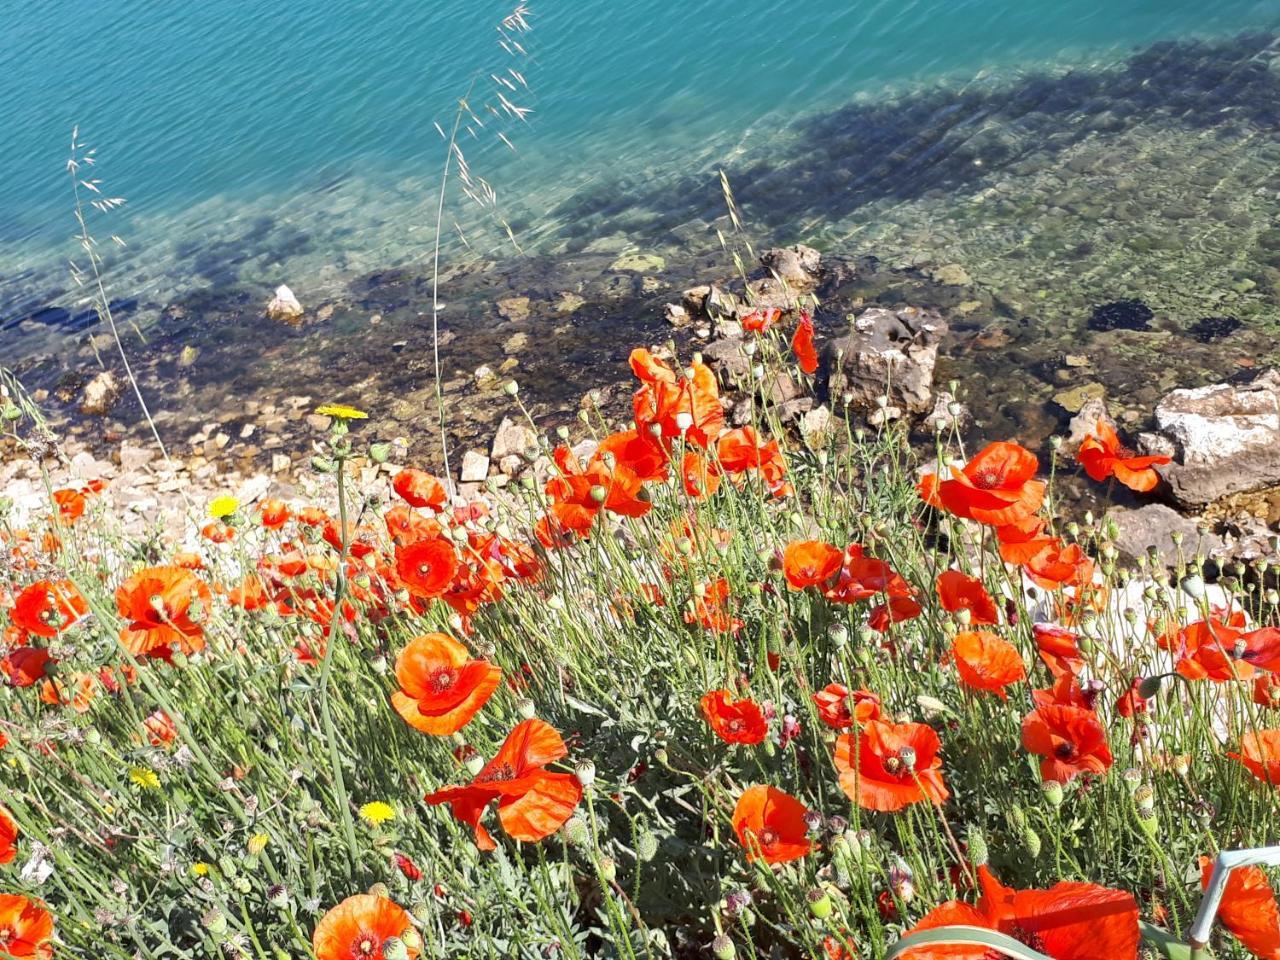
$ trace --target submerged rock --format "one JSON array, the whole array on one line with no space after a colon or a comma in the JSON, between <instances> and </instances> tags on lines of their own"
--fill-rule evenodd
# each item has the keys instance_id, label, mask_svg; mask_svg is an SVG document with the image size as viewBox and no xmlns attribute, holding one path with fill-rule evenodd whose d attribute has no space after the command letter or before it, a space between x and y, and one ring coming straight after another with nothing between
<instances>
[{"instance_id":1,"label":"submerged rock","mask_svg":"<svg viewBox=\"0 0 1280 960\"><path fill-rule=\"evenodd\" d=\"M1090 329L1103 332L1120 329L1133 330L1148 330L1154 314L1150 307L1138 299L1126 299L1103 304L1095 307L1088 323Z\"/></svg>"},{"instance_id":2,"label":"submerged rock","mask_svg":"<svg viewBox=\"0 0 1280 960\"><path fill-rule=\"evenodd\" d=\"M526 296L513 296L498 301L496 307L500 316L507 321L517 322L527 319L530 313L530 298Z\"/></svg>"},{"instance_id":3,"label":"submerged rock","mask_svg":"<svg viewBox=\"0 0 1280 960\"><path fill-rule=\"evenodd\" d=\"M910 307L893 310L881 306L864 310L853 322L854 333L830 340L823 351L823 377L831 397L842 397L847 394L850 406L861 411L871 411L887 400L887 407L896 407L908 413L925 413L933 406L932 386L939 344L948 329L947 321L936 311Z\"/></svg>"},{"instance_id":4,"label":"submerged rock","mask_svg":"<svg viewBox=\"0 0 1280 960\"><path fill-rule=\"evenodd\" d=\"M267 317L273 320L294 324L301 320L304 314L304 308L291 289L286 285L280 285L276 290L274 296L269 302L266 309Z\"/></svg>"},{"instance_id":5,"label":"submerged rock","mask_svg":"<svg viewBox=\"0 0 1280 960\"><path fill-rule=\"evenodd\" d=\"M102 416L108 413L118 401L122 391L117 377L110 371L104 370L92 378L85 386L81 395L79 410L84 416Z\"/></svg>"},{"instance_id":6,"label":"submerged rock","mask_svg":"<svg viewBox=\"0 0 1280 960\"><path fill-rule=\"evenodd\" d=\"M1239 385L1223 383L1195 389L1177 389L1163 398L1154 410L1157 429L1177 446L1176 461L1162 470L1176 499L1185 506L1202 506L1225 496L1280 484L1280 371L1269 369L1250 383Z\"/></svg>"}]
</instances>

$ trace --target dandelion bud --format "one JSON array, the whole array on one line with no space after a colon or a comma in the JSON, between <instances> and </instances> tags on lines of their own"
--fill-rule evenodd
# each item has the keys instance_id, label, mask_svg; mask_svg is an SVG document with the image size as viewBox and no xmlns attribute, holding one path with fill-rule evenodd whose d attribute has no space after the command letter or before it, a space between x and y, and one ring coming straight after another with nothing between
<instances>
[{"instance_id":1,"label":"dandelion bud","mask_svg":"<svg viewBox=\"0 0 1280 960\"><path fill-rule=\"evenodd\" d=\"M1022 835L1023 845L1030 857L1034 859L1038 857L1041 851L1042 844L1039 835L1029 826L1023 830Z\"/></svg>"},{"instance_id":2,"label":"dandelion bud","mask_svg":"<svg viewBox=\"0 0 1280 960\"><path fill-rule=\"evenodd\" d=\"M651 832L645 831L638 836L636 844L636 854L639 861L644 862L651 862L657 854L659 846L658 838Z\"/></svg>"},{"instance_id":3,"label":"dandelion bud","mask_svg":"<svg viewBox=\"0 0 1280 960\"><path fill-rule=\"evenodd\" d=\"M465 766L468 772L473 776L478 775L485 766L485 761L483 757L477 753L472 753L465 759Z\"/></svg>"},{"instance_id":4,"label":"dandelion bud","mask_svg":"<svg viewBox=\"0 0 1280 960\"><path fill-rule=\"evenodd\" d=\"M989 857L988 845L982 832L977 826L970 826L966 833L965 841L969 860L974 867L982 866L988 863Z\"/></svg>"},{"instance_id":5,"label":"dandelion bud","mask_svg":"<svg viewBox=\"0 0 1280 960\"><path fill-rule=\"evenodd\" d=\"M1135 805L1140 815L1153 815L1155 804L1154 790L1149 785L1141 785L1134 793L1134 799Z\"/></svg>"},{"instance_id":6,"label":"dandelion bud","mask_svg":"<svg viewBox=\"0 0 1280 960\"><path fill-rule=\"evenodd\" d=\"M736 949L732 940L728 937L722 934L714 938L711 944L711 949L713 957L717 960L733 960L737 956Z\"/></svg>"},{"instance_id":7,"label":"dandelion bud","mask_svg":"<svg viewBox=\"0 0 1280 960\"><path fill-rule=\"evenodd\" d=\"M1151 699L1156 697L1160 693L1162 685L1162 677L1157 675L1146 677L1141 679L1137 687L1138 696L1143 699Z\"/></svg>"},{"instance_id":8,"label":"dandelion bud","mask_svg":"<svg viewBox=\"0 0 1280 960\"><path fill-rule=\"evenodd\" d=\"M1042 793L1045 799L1052 807L1056 807L1060 806L1064 798L1064 793L1062 784L1056 781L1046 781L1042 783Z\"/></svg>"},{"instance_id":9,"label":"dandelion bud","mask_svg":"<svg viewBox=\"0 0 1280 960\"><path fill-rule=\"evenodd\" d=\"M408 950L403 940L397 937L391 937L382 942L382 955L385 960L408 960L409 955Z\"/></svg>"},{"instance_id":10,"label":"dandelion bud","mask_svg":"<svg viewBox=\"0 0 1280 960\"><path fill-rule=\"evenodd\" d=\"M246 844L246 850L252 856L256 856L262 853L268 844L270 839L268 835L264 833L258 833L249 838Z\"/></svg>"},{"instance_id":11,"label":"dandelion bud","mask_svg":"<svg viewBox=\"0 0 1280 960\"><path fill-rule=\"evenodd\" d=\"M817 888L808 891L806 898L811 915L816 919L824 920L831 915L833 907L831 898L825 889Z\"/></svg>"},{"instance_id":12,"label":"dandelion bud","mask_svg":"<svg viewBox=\"0 0 1280 960\"><path fill-rule=\"evenodd\" d=\"M596 777L596 768L594 763L589 758L578 761L575 767L575 775L580 784L585 788L589 788L593 784Z\"/></svg>"}]
</instances>

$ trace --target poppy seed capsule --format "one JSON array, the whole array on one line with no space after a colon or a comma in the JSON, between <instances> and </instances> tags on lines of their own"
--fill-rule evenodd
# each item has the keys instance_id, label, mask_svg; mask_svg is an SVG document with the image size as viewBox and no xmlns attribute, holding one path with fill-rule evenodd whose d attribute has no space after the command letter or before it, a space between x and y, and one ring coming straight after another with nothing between
<instances>
[{"instance_id":1,"label":"poppy seed capsule","mask_svg":"<svg viewBox=\"0 0 1280 960\"><path fill-rule=\"evenodd\" d=\"M533 700L527 697L517 699L516 708L518 714L521 718L526 720L535 717L536 706Z\"/></svg>"},{"instance_id":2,"label":"poppy seed capsule","mask_svg":"<svg viewBox=\"0 0 1280 960\"><path fill-rule=\"evenodd\" d=\"M518 381L512 380L506 383L504 387L504 391L508 396L515 397L519 391Z\"/></svg>"},{"instance_id":3,"label":"poppy seed capsule","mask_svg":"<svg viewBox=\"0 0 1280 960\"><path fill-rule=\"evenodd\" d=\"M1042 784L1042 792L1046 800L1051 806L1056 807L1060 806L1064 798L1064 793L1061 783L1054 781L1047 781Z\"/></svg>"},{"instance_id":4,"label":"poppy seed capsule","mask_svg":"<svg viewBox=\"0 0 1280 960\"><path fill-rule=\"evenodd\" d=\"M736 956L736 949L732 940L722 934L714 938L711 944L711 951L716 960L733 960Z\"/></svg>"},{"instance_id":5,"label":"poppy seed capsule","mask_svg":"<svg viewBox=\"0 0 1280 960\"><path fill-rule=\"evenodd\" d=\"M578 761L575 767L575 775L578 781L584 788L589 787L594 783L596 776L596 768L594 763L589 758Z\"/></svg>"},{"instance_id":6,"label":"poppy seed capsule","mask_svg":"<svg viewBox=\"0 0 1280 960\"><path fill-rule=\"evenodd\" d=\"M1140 814L1149 816L1154 814L1154 792L1150 785L1143 785L1134 792L1134 802Z\"/></svg>"},{"instance_id":7,"label":"poppy seed capsule","mask_svg":"<svg viewBox=\"0 0 1280 960\"><path fill-rule=\"evenodd\" d=\"M382 942L382 955L385 960L408 960L408 951L404 941L397 937L391 937Z\"/></svg>"},{"instance_id":8,"label":"poppy seed capsule","mask_svg":"<svg viewBox=\"0 0 1280 960\"><path fill-rule=\"evenodd\" d=\"M833 907L832 900L825 889L816 888L807 892L806 898L811 915L818 920L825 920L831 915Z\"/></svg>"}]
</instances>

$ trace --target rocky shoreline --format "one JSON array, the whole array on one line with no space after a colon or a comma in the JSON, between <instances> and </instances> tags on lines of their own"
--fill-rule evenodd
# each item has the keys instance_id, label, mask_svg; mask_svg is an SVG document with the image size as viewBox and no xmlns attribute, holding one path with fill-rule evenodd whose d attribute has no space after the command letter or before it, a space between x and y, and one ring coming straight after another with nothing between
<instances>
[{"instance_id":1,"label":"rocky shoreline","mask_svg":"<svg viewBox=\"0 0 1280 960\"><path fill-rule=\"evenodd\" d=\"M589 409L620 425L630 414L625 354L634 345L649 344L659 357L700 353L722 381L730 422L744 423L754 402L772 406L783 423L804 436L826 429L842 414L873 430L903 420L916 440L931 447L938 432L972 441L999 437L1001 415L982 400L991 392L977 373L956 384L966 356L1008 346L996 333L1011 317L971 329L969 317L980 310L999 314L1000 306L983 302L958 263L925 270L887 270L873 258L830 255L799 245L767 250L745 280L719 271L711 281L678 287L661 256L632 253L607 256L596 282L571 291L547 285L485 303L494 321L478 329L444 329L441 348L450 365L444 386L454 463L463 492L499 488L527 473L543 479L551 468L536 432L521 420L503 387L515 378L540 430L574 426L580 411ZM35 401L61 409L64 459L55 484L101 480L134 533L160 521L179 533L191 506L228 491L248 504L263 496L304 497L317 493L306 463L329 421L313 412L317 404L339 398L371 409L370 438L391 442L395 461L435 464L434 398L418 323L418 345L392 341L389 354L412 368L413 390L393 400L372 376L368 394L347 388L336 397L321 393L323 374L308 393L289 393L290 382L237 394L235 415L191 419L161 407L154 418L174 453L167 461L145 439L140 422L127 423L129 396L109 368L83 382L75 393L36 387ZM1229 381L1168 390L1147 413L1086 384L1058 392L1052 409L1005 435L1039 448L1044 459L1057 447L1067 456L1101 418L1113 423L1140 451L1174 457L1150 503L1126 496L1111 508L1121 550L1134 556L1156 545L1169 553L1175 531L1223 557L1276 557L1274 529L1280 520L1280 371L1241 371ZM423 295L423 278L366 278L354 288L361 300L306 308L295 299L280 313L281 291L267 308L238 296L237 319L256 313L264 352L326 336L325 324L341 325L356 311L397 310ZM810 396L787 374L756 380L755 339L743 323L768 311L792 315L811 308L822 356ZM32 464L7 449L0 482L20 514L41 508L44 484ZM1099 338L1139 336L1152 317L1136 300L1095 307ZM495 279L486 265L458 270L445 279L472 312L487 290L511 288L511 275ZM397 467L356 460L353 465L362 486L375 493ZM374 362L384 341L379 312L365 314L363 342ZM1101 504L1095 491L1067 476L1061 482L1079 510ZM1061 356L1058 372L1071 376L1091 366L1088 354ZM156 378L175 368L152 355L142 368ZM172 323L196 317L197 306L170 305ZM459 370L459 355L500 359ZM177 370L191 352L204 352L188 343L178 350ZM170 336L154 352L176 349L181 336Z\"/></svg>"}]
</instances>

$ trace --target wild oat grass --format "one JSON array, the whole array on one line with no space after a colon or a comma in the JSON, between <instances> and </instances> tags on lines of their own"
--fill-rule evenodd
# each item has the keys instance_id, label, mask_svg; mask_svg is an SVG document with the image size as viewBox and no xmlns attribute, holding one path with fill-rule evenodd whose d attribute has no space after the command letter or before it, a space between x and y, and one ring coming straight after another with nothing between
<instances>
[{"instance_id":1,"label":"wild oat grass","mask_svg":"<svg viewBox=\"0 0 1280 960\"><path fill-rule=\"evenodd\" d=\"M958 474L944 467L959 438L939 437L935 478L917 482L918 463L896 427L866 432L837 417L822 437L790 437L767 402L755 401L747 427L725 425L714 377L693 357L686 368L636 350L636 426L627 433L589 417L574 453L567 428L530 453L548 476L451 500L442 482L405 464L387 503L354 487L352 460L385 461L390 449L361 439L368 423L335 406L326 448L312 463L330 492L318 503L213 503L198 554L126 539L93 486L50 490L49 517L20 530L1 516L0 616L4 624L4 840L0 933L11 956L186 957L884 957L919 920L990 928L1009 936L955 954L921 946L909 956L1126 958L1145 950L1190 957L1157 931L1184 939L1200 898L1202 857L1277 840L1277 598L1260 567L1206 583L1195 543L1169 558L1122 561L1103 522L1063 522L1041 480L1074 464L1043 464L1014 444L993 444ZM1275 903L1259 871L1236 873L1220 916L1262 956L1275 956ZM778 317L761 326L747 390L782 371L803 382ZM4 428L37 458L52 451L10 382ZM1221 956L1249 955L1220 925L1214 939Z\"/></svg>"}]
</instances>

